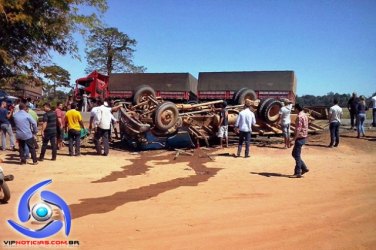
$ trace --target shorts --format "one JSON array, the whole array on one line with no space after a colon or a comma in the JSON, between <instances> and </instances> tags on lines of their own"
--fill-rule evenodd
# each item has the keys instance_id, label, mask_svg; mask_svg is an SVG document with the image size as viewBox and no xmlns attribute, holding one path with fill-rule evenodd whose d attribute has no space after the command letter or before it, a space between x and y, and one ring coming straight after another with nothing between
<instances>
[{"instance_id":1,"label":"shorts","mask_svg":"<svg viewBox=\"0 0 376 250\"><path fill-rule=\"evenodd\" d=\"M290 136L290 124L281 124L282 132L282 133L285 138L289 138Z\"/></svg>"},{"instance_id":2,"label":"shorts","mask_svg":"<svg viewBox=\"0 0 376 250\"><path fill-rule=\"evenodd\" d=\"M64 128L57 128L57 139L60 140L64 140Z\"/></svg>"},{"instance_id":3,"label":"shorts","mask_svg":"<svg viewBox=\"0 0 376 250\"><path fill-rule=\"evenodd\" d=\"M221 138L226 137L228 137L228 126L220 126L219 130L217 134L217 137Z\"/></svg>"}]
</instances>

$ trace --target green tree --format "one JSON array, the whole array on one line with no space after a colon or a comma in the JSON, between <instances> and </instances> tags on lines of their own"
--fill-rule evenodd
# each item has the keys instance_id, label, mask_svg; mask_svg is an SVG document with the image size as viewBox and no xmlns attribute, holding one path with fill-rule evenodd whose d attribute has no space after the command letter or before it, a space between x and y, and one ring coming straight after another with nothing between
<instances>
[{"instance_id":1,"label":"green tree","mask_svg":"<svg viewBox=\"0 0 376 250\"><path fill-rule=\"evenodd\" d=\"M68 0L64 1L48 0L0 0L0 84L4 84L11 77L22 75L34 76L38 74L43 66L50 63L50 57L49 52L54 51L63 55L69 54L77 58L77 45L73 38L73 32L81 32L99 25L99 19L97 13L102 14L107 8L106 0ZM94 9L92 14L85 15L80 12L80 6L89 6Z\"/></svg>"},{"instance_id":2,"label":"green tree","mask_svg":"<svg viewBox=\"0 0 376 250\"><path fill-rule=\"evenodd\" d=\"M56 94L56 88L59 87L69 87L70 81L70 73L66 70L59 66L55 65L50 65L52 66L47 66L42 68L41 71L43 74L45 79L47 80L45 88L46 89L52 89L52 93L55 98ZM49 88L48 84L49 86L50 84L51 88Z\"/></svg>"},{"instance_id":3,"label":"green tree","mask_svg":"<svg viewBox=\"0 0 376 250\"><path fill-rule=\"evenodd\" d=\"M136 45L136 40L132 39L126 34L113 27L107 28L97 28L92 30L87 40L87 50L86 48L87 65L86 72L89 73L94 70L97 70L108 75L109 75L113 72L143 72L147 69L142 66L134 66L133 59L134 48Z\"/></svg>"}]
</instances>

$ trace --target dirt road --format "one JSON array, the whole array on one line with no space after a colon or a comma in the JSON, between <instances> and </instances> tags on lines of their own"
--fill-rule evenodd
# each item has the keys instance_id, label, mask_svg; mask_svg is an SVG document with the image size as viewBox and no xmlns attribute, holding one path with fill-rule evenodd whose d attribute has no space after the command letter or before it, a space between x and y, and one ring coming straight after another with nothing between
<instances>
[{"instance_id":1,"label":"dirt road","mask_svg":"<svg viewBox=\"0 0 376 250\"><path fill-rule=\"evenodd\" d=\"M212 161L206 154L235 153L235 147L218 150L195 150L194 156L181 155L174 161L175 152L156 151L137 154L112 150L108 157L92 155L92 148L83 149L82 157L69 157L63 150L55 163L47 160L36 166L28 165L19 166L15 153L8 151L0 155L5 162L1 165L7 173L15 174L15 180L9 183L12 193L10 203L0 205L0 237L2 248L6 240L28 240L11 228L6 222L9 218L18 222L17 211L19 199L28 188L43 180L52 179L52 183L45 188L61 196L69 206L73 217L70 235L65 237L63 230L49 240L79 240L79 249L376 249L376 166L375 158L376 148L376 131L368 131L369 137L356 140L354 131L345 131L339 148L327 148L329 134L311 136L303 151L303 158L311 171L300 179L288 178L293 172L294 163L290 149L282 149L282 144L251 145L251 158L235 158L227 156L214 156ZM28 228L41 228L40 223L28 223Z\"/></svg>"}]
</instances>

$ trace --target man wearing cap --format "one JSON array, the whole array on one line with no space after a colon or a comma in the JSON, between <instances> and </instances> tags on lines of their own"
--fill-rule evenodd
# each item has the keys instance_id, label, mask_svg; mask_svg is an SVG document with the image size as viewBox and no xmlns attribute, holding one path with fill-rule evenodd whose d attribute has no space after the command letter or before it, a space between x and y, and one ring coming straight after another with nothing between
<instances>
[{"instance_id":1,"label":"man wearing cap","mask_svg":"<svg viewBox=\"0 0 376 250\"><path fill-rule=\"evenodd\" d=\"M291 147L290 142L290 128L291 120L290 116L292 107L291 102L290 100L286 99L283 101L284 105L280 110L279 115L280 113L280 120L283 136L284 138L285 148L289 148Z\"/></svg>"},{"instance_id":2,"label":"man wearing cap","mask_svg":"<svg viewBox=\"0 0 376 250\"><path fill-rule=\"evenodd\" d=\"M227 104L227 103L225 100L222 104L222 109L220 113L220 120L218 126L218 131L217 136L219 137L220 141L220 146L222 149L223 145L223 138L225 138L226 143L226 147L228 147L228 112L226 108Z\"/></svg>"},{"instance_id":3,"label":"man wearing cap","mask_svg":"<svg viewBox=\"0 0 376 250\"><path fill-rule=\"evenodd\" d=\"M235 126L235 132L239 133L239 142L237 154L236 156L239 157L241 153L242 147L243 142L245 142L246 147L245 152L245 158L246 158L250 157L249 153L249 149L251 136L252 128L256 123L255 115L254 114L251 110L251 104L252 104L251 100L247 99L245 101L244 110L240 112L237 118Z\"/></svg>"},{"instance_id":4,"label":"man wearing cap","mask_svg":"<svg viewBox=\"0 0 376 250\"><path fill-rule=\"evenodd\" d=\"M343 116L342 108L337 104L339 103L338 99L334 99L333 103L335 104L329 109L329 122L330 136L331 140L329 146L327 147L337 147L339 143L339 130L342 114Z\"/></svg>"}]
</instances>

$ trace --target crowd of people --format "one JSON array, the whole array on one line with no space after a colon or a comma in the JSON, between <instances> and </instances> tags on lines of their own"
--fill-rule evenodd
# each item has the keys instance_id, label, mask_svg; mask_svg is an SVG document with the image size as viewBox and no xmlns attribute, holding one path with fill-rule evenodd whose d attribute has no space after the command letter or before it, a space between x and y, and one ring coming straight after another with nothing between
<instances>
[{"instance_id":1,"label":"crowd of people","mask_svg":"<svg viewBox=\"0 0 376 250\"><path fill-rule=\"evenodd\" d=\"M94 146L97 154L107 156L109 152L109 142L112 130L117 120L113 115L121 106L111 107L106 101L94 100L90 102L91 111L88 132L85 128L81 114L72 98L68 98L65 104L59 102L54 110L48 102L43 105L44 112L40 134L42 138L42 144L39 157L37 157L38 144L36 138L38 131L38 116L34 110L35 106L30 99L22 99L13 107L9 107L5 101L0 102L0 125L2 136L2 150L6 150L6 135L9 135L10 149L15 151L17 140L21 164L25 164L30 155L34 165L43 160L49 143L51 145L52 155L51 161L56 161L58 150L64 147L64 138L68 141L68 148L69 156L80 156L81 138L83 133L94 131ZM308 118L300 104L296 103L294 107L297 112L294 137L290 138L291 112L293 108L291 100L285 99L280 110L280 125L284 140L284 148L290 148L293 143L292 155L295 160L294 176L299 178L309 171L301 156L302 149L308 135ZM252 110L252 101L247 99L244 105L244 109L239 113L233 130L239 135L238 149L234 157L240 157L242 150L243 142L245 145L245 152L244 157L250 157L250 144L252 132L252 127L257 127L256 118ZM366 112L370 107L373 111L373 120L372 125L376 127L376 95L372 97L371 102L368 106L363 95L358 98L354 92L348 103L348 107L350 114L351 129L356 128L358 138L365 135L364 122L366 118ZM328 113L330 140L328 147L338 147L340 140L339 130L343 113L342 109L338 104L338 100L334 99ZM227 103L223 101L217 135L220 139L221 148L224 140L228 148L228 118ZM16 136L13 135L12 118L15 126ZM83 111L89 110L86 103Z\"/></svg>"},{"instance_id":2,"label":"crowd of people","mask_svg":"<svg viewBox=\"0 0 376 250\"><path fill-rule=\"evenodd\" d=\"M290 148L293 143L292 155L295 161L295 167L293 177L300 178L309 171L301 156L302 147L306 143L306 139L308 135L308 117L305 113L303 108L298 102L293 106L297 112L295 123L295 129L294 138L290 138L290 131L292 104L291 100L285 99L283 102L283 106L280 110L280 125L284 141L284 148ZM235 131L239 136L238 150L234 157L240 157L243 143L245 143L245 158L250 157L250 144L252 132L252 127L257 127L256 119L251 107L251 101L246 99L244 106L244 110L239 113L235 125ZM356 124L357 138L360 138L360 135L365 136L364 122L366 118L366 112L369 108L366 104L364 95L359 97L354 92L348 103L348 108L350 113L351 127L352 130ZM328 116L330 139L329 148L338 147L340 140L339 130L343 113L342 108L338 105L339 101L334 98L333 105L329 109ZM223 144L223 138L228 145L228 113L226 109L227 102L223 104L220 116L220 121L218 127L218 136L220 139L220 148ZM372 126L376 128L376 95L372 97L369 105L373 111L373 119Z\"/></svg>"},{"instance_id":3,"label":"crowd of people","mask_svg":"<svg viewBox=\"0 0 376 250\"><path fill-rule=\"evenodd\" d=\"M68 141L68 148L69 156L80 156L81 140L82 136L94 131L94 143L97 154L107 156L109 153L109 140L111 133L111 128L113 128L117 120L112 113L118 110L120 106L110 108L108 102L96 101L91 102L93 106L91 110L89 130L85 129L81 113L77 109L76 103L69 100L64 104L69 106L69 111L62 102L57 103L55 110L49 103L43 104L44 113L42 119L42 125L40 131L38 127L38 114L34 111L35 107L28 99L21 99L13 106L8 105L6 101L1 101L0 112L0 124L2 135L2 150L6 150L6 136L9 135L10 149L16 152L16 142L18 142L18 149L21 164L26 164L28 158L31 157L33 166L39 163L37 161L43 161L49 144L50 144L52 153L52 161L57 160L57 151L64 147L64 140ZM37 138L39 132L42 139L42 144L39 156L37 158L37 151L38 147ZM12 122L16 132L15 136L13 132Z\"/></svg>"}]
</instances>

